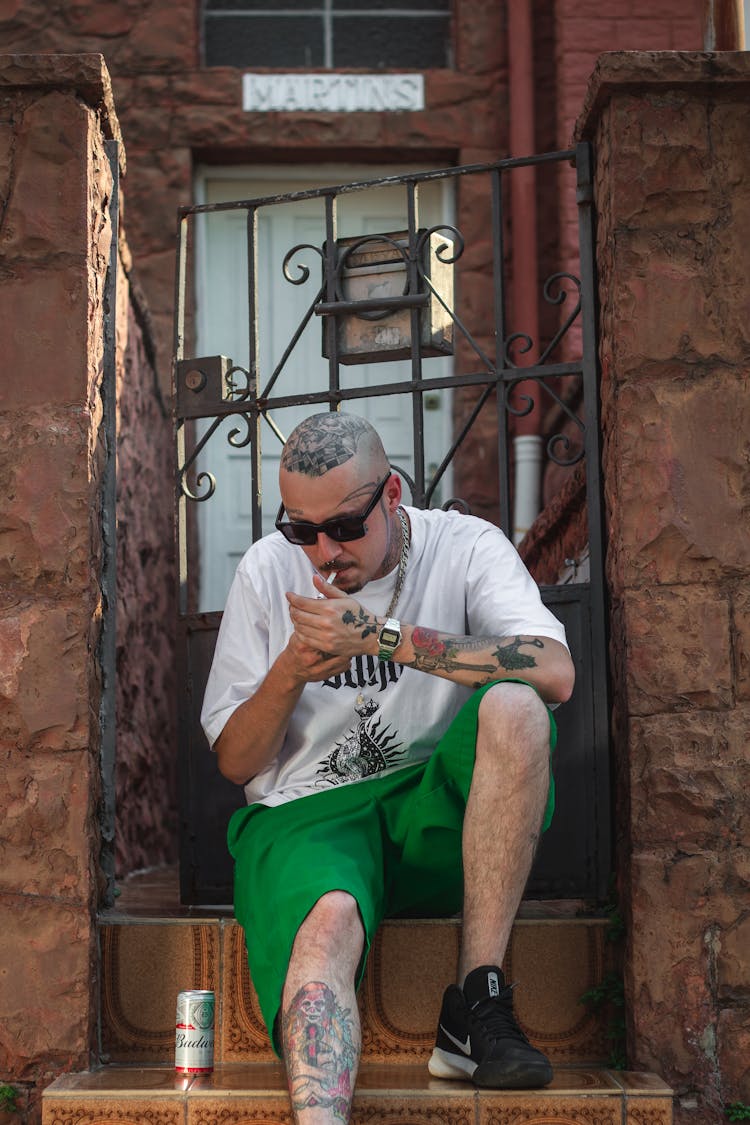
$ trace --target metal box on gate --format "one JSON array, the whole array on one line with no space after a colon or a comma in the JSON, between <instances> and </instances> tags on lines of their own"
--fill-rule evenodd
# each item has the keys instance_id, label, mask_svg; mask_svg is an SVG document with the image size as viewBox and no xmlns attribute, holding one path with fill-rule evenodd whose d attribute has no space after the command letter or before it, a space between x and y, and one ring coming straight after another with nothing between
<instances>
[{"instance_id":1,"label":"metal box on gate","mask_svg":"<svg viewBox=\"0 0 750 1125\"><path fill-rule=\"evenodd\" d=\"M373 301L415 296L409 289L409 248L407 231L354 237L337 240L337 301L342 302ZM419 253L417 294L425 295L425 302L418 308L420 329L418 340L422 357L447 356L453 353L453 262L448 260L453 257L453 241L446 233L417 231ZM409 358L412 350L411 301L409 306L382 309L350 310L337 312L338 360L344 364L361 364ZM323 354L328 357L324 323Z\"/></svg>"}]
</instances>

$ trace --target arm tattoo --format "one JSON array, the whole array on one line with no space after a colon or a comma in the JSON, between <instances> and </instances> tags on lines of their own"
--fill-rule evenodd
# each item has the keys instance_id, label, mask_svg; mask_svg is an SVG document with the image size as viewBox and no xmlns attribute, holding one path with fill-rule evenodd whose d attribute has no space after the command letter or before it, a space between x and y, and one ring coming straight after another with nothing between
<instances>
[{"instance_id":1,"label":"arm tattoo","mask_svg":"<svg viewBox=\"0 0 750 1125\"><path fill-rule=\"evenodd\" d=\"M465 638L449 637L431 629L415 627L412 634L412 643L415 655L414 667L426 672L452 672L462 670L489 674L473 686L478 687L497 675L499 671L516 671L537 666L535 658L519 651L522 645L544 648L543 642L537 638L522 642L520 635L505 645L498 645L490 655L495 659L495 664L479 664L465 663L458 659L459 654L474 650L488 650L490 646L480 638Z\"/></svg>"},{"instance_id":2,"label":"arm tattoo","mask_svg":"<svg viewBox=\"0 0 750 1125\"><path fill-rule=\"evenodd\" d=\"M347 625L353 625L355 630L359 630L362 638L363 639L377 632L377 627L368 613L361 607L360 606L356 618L352 611L348 610L343 613L342 618L342 622Z\"/></svg>"},{"instance_id":3,"label":"arm tattoo","mask_svg":"<svg viewBox=\"0 0 750 1125\"><path fill-rule=\"evenodd\" d=\"M495 665L479 665L463 663L456 658L460 648L476 648L476 642L467 637L468 644L462 646L455 637L447 637L434 630L417 626L412 631L412 644L415 655L414 666L420 670L428 672L442 671L471 670L477 672L494 672Z\"/></svg>"},{"instance_id":4,"label":"arm tattoo","mask_svg":"<svg viewBox=\"0 0 750 1125\"><path fill-rule=\"evenodd\" d=\"M294 430L287 441L282 452L281 465L285 470L316 478L322 476L330 470L348 461L356 455L360 441L372 429L366 421L357 417L332 413L316 415L307 419Z\"/></svg>"},{"instance_id":5,"label":"arm tattoo","mask_svg":"<svg viewBox=\"0 0 750 1125\"><path fill-rule=\"evenodd\" d=\"M538 638L533 638L528 641L522 641L520 636L516 636L514 640L505 645L496 649L494 654L500 666L506 670L519 670L527 668L536 667L536 659L532 656L519 652L520 645L531 645L540 649L544 648L543 642Z\"/></svg>"},{"instance_id":6,"label":"arm tattoo","mask_svg":"<svg viewBox=\"0 0 750 1125\"><path fill-rule=\"evenodd\" d=\"M349 1009L340 1008L333 990L323 982L311 981L300 988L282 1016L285 1061L292 1105L295 1112L308 1108L330 1108L334 1116L347 1122L352 1096L352 1076L356 1063L357 1052L354 1043Z\"/></svg>"}]
</instances>

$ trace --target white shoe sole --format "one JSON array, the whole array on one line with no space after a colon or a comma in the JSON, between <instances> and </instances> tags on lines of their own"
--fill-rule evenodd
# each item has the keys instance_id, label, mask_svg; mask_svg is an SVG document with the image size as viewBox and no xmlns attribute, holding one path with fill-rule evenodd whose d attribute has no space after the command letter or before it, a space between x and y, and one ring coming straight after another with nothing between
<instances>
[{"instance_id":1,"label":"white shoe sole","mask_svg":"<svg viewBox=\"0 0 750 1125\"><path fill-rule=\"evenodd\" d=\"M444 1079L463 1079L472 1077L478 1064L470 1058L464 1058L435 1047L428 1063L428 1071L432 1077Z\"/></svg>"}]
</instances>

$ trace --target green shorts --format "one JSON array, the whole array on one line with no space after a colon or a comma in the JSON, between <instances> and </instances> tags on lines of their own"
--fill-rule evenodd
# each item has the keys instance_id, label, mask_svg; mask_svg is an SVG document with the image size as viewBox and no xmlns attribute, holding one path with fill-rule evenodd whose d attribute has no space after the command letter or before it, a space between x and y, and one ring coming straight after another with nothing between
<instances>
[{"instance_id":1,"label":"green shorts","mask_svg":"<svg viewBox=\"0 0 750 1125\"><path fill-rule=\"evenodd\" d=\"M345 890L357 901L366 937L356 984L361 981L370 944L383 917L446 917L461 911L463 886L461 839L464 814L473 771L479 702L491 683L472 694L427 760L381 776L329 789L276 806L256 804L235 811L228 826L228 847L235 861L235 914L245 933L251 976L275 1052L281 1053L274 1029L296 931L319 898L331 890ZM542 830L549 826L554 808L554 785L552 778ZM550 753L556 743L556 724L550 711Z\"/></svg>"}]
</instances>

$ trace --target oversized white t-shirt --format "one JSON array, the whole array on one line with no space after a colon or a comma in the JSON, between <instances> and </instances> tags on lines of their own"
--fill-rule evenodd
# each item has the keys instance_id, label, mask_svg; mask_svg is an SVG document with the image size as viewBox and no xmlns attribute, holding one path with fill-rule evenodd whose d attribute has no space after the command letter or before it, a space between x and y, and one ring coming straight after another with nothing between
<instances>
[{"instance_id":1,"label":"oversized white t-shirt","mask_svg":"<svg viewBox=\"0 0 750 1125\"><path fill-rule=\"evenodd\" d=\"M349 671L322 682L306 684L292 716L281 751L272 762L245 785L246 801L276 805L332 786L355 782L426 759L472 690L446 679L368 655L353 658ZM403 622L458 635L491 635L506 638L528 635L551 638L565 644L564 627L543 604L537 587L504 533L486 521L453 511L406 509L411 523L411 545L403 588L394 615ZM211 746L234 710L256 691L293 632L285 591L315 597L314 568L302 550L275 532L252 545L239 564L226 604L200 718ZM397 570L365 586L354 597L370 612L384 616L395 587Z\"/></svg>"}]
</instances>

